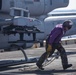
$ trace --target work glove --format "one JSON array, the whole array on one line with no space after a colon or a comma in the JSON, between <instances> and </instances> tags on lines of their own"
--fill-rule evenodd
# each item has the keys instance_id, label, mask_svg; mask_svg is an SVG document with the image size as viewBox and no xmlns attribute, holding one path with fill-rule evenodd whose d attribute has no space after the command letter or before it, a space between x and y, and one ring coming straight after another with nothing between
<instances>
[{"instance_id":1,"label":"work glove","mask_svg":"<svg viewBox=\"0 0 76 75\"><path fill-rule=\"evenodd\" d=\"M47 54L46 58L48 58L50 54L51 50L52 52L52 47L49 43L48 46L46 50Z\"/></svg>"},{"instance_id":2,"label":"work glove","mask_svg":"<svg viewBox=\"0 0 76 75\"><path fill-rule=\"evenodd\" d=\"M52 48L52 47L49 43L46 51L49 52L51 52Z\"/></svg>"}]
</instances>

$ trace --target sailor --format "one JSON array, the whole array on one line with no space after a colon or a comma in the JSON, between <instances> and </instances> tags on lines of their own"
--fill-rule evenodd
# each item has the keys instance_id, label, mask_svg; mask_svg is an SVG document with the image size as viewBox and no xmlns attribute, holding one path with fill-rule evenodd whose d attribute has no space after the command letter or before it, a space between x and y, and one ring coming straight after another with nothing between
<instances>
[{"instance_id":1,"label":"sailor","mask_svg":"<svg viewBox=\"0 0 76 75\"><path fill-rule=\"evenodd\" d=\"M56 26L51 32L49 35L49 36L46 40L46 52L43 53L39 59L36 64L39 69L44 70L43 65L42 65L46 58L50 57L54 52L56 48L60 54L62 62L62 65L64 70L72 66L72 64L68 64L68 61L65 49L63 47L61 44L61 39L66 32L67 31L71 29L73 24L74 23L70 20L66 20L68 21L65 21L61 24L56 25Z\"/></svg>"}]
</instances>

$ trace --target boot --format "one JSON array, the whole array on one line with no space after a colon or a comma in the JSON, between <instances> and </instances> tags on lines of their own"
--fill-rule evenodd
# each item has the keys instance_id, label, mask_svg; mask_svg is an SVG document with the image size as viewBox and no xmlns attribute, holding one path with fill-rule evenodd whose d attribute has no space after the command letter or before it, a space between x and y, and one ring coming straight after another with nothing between
<instances>
[{"instance_id":1,"label":"boot","mask_svg":"<svg viewBox=\"0 0 76 75\"><path fill-rule=\"evenodd\" d=\"M45 60L47 56L47 52L46 52L43 54L42 55L39 59L36 64L39 69L44 70L43 66L42 65Z\"/></svg>"},{"instance_id":2,"label":"boot","mask_svg":"<svg viewBox=\"0 0 76 75\"><path fill-rule=\"evenodd\" d=\"M37 63L36 62L37 67L41 70L43 70L45 69L41 66L43 65L40 65Z\"/></svg>"},{"instance_id":3,"label":"boot","mask_svg":"<svg viewBox=\"0 0 76 75\"><path fill-rule=\"evenodd\" d=\"M64 65L63 68L65 70L73 65L71 64L67 64L69 65Z\"/></svg>"}]
</instances>

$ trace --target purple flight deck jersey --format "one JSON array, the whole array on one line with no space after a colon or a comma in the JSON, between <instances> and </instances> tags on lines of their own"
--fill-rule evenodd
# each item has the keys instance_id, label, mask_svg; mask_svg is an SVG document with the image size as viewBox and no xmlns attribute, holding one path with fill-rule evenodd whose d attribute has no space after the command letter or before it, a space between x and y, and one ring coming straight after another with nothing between
<instances>
[{"instance_id":1,"label":"purple flight deck jersey","mask_svg":"<svg viewBox=\"0 0 76 75\"><path fill-rule=\"evenodd\" d=\"M65 32L63 28L62 24L60 24L56 25L56 26L51 32L49 36L50 36L48 40L48 42L51 46L53 43L58 43L62 40L61 39Z\"/></svg>"}]
</instances>

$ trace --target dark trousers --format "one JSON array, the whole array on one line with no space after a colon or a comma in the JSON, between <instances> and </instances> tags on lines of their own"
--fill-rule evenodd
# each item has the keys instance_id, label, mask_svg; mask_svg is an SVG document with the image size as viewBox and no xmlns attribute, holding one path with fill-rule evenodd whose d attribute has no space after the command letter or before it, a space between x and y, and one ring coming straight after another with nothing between
<instances>
[{"instance_id":1,"label":"dark trousers","mask_svg":"<svg viewBox=\"0 0 76 75\"><path fill-rule=\"evenodd\" d=\"M42 54L37 63L38 65L42 66L43 63L47 57L52 55L54 52L56 48L59 52L61 57L62 62L62 66L66 66L68 63L67 56L65 50L60 43L54 43L52 46L52 50L49 51L51 52L47 52L48 44L46 46L46 52Z\"/></svg>"}]
</instances>

